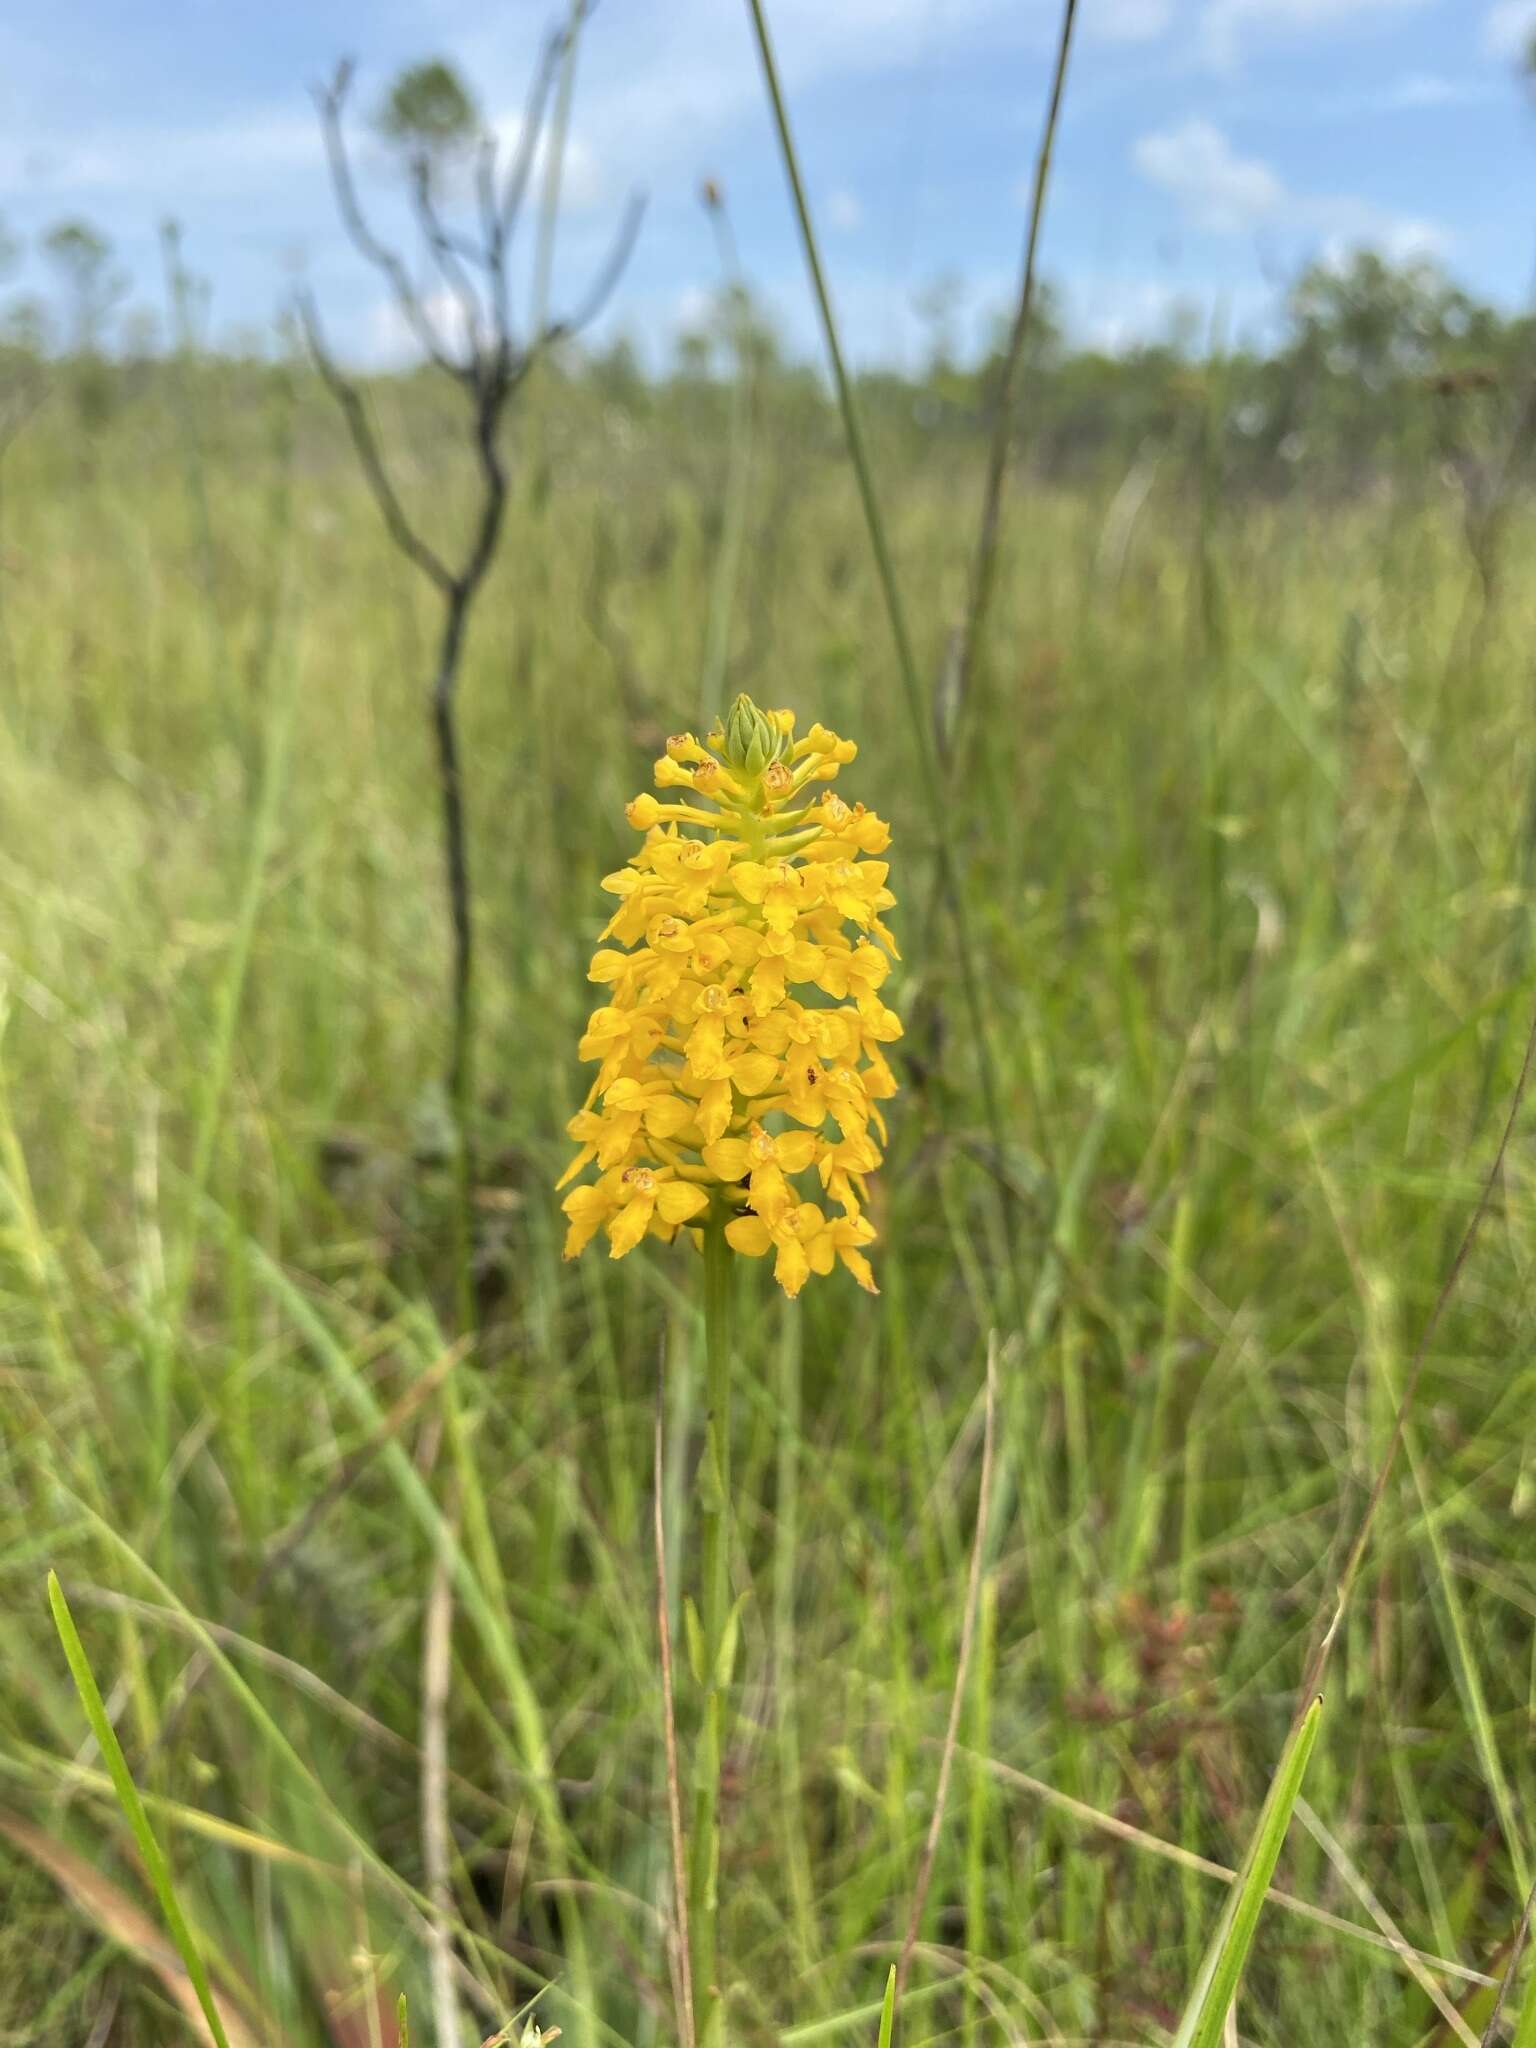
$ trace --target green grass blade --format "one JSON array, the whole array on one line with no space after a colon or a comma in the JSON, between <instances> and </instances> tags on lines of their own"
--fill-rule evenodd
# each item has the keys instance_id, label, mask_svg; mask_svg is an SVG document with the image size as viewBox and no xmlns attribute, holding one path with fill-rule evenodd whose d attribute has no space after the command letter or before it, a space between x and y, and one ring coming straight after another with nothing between
<instances>
[{"instance_id":1,"label":"green grass blade","mask_svg":"<svg viewBox=\"0 0 1536 2048\"><path fill-rule=\"evenodd\" d=\"M894 2032L897 1972L894 1964L889 1971L881 2012L878 2039L878 2048L891 2048Z\"/></svg>"},{"instance_id":2,"label":"green grass blade","mask_svg":"<svg viewBox=\"0 0 1536 2048\"><path fill-rule=\"evenodd\" d=\"M167 1927L194 1990L216 2048L230 2048L200 1953L176 1898L173 1880L115 1733L57 1575L50 1571L47 1583L53 1617L79 1697L159 1903Z\"/></svg>"},{"instance_id":3,"label":"green grass blade","mask_svg":"<svg viewBox=\"0 0 1536 2048\"><path fill-rule=\"evenodd\" d=\"M924 804L934 829L936 858L953 928L979 1089L997 1157L1006 1158L1010 1131L1004 1114L984 988L984 973L973 931L926 694L919 679L916 657L852 381L848 372L762 0L747 0L769 103L793 205L897 661L898 672L914 740ZM1013 1203L1005 1196L1001 1210L1008 1241L1015 1308L1022 1312L1024 1289Z\"/></svg>"},{"instance_id":4,"label":"green grass blade","mask_svg":"<svg viewBox=\"0 0 1536 2048\"><path fill-rule=\"evenodd\" d=\"M1316 1698L1292 1733L1267 1795L1237 1883L1219 1921L1199 1977L1173 2043L1173 2048L1221 2048L1226 2016L1234 1998L1253 1941L1262 1907L1302 1784L1320 1722L1322 1701Z\"/></svg>"}]
</instances>

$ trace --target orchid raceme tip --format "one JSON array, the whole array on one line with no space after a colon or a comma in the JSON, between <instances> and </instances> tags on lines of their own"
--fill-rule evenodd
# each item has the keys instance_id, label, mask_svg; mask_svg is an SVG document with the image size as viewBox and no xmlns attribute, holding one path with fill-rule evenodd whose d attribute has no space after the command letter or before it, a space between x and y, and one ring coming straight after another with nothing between
<instances>
[{"instance_id":1,"label":"orchid raceme tip","mask_svg":"<svg viewBox=\"0 0 1536 2048\"><path fill-rule=\"evenodd\" d=\"M596 1166L598 1175L565 1196L568 1258L602 1231L619 1258L649 1235L664 1239L722 1217L728 1243L746 1256L775 1255L775 1277L789 1296L840 1260L871 1293L867 1176L880 1164L887 1131L879 1105L897 1086L883 1048L902 1034L900 1021L879 995L897 948L880 915L895 901L886 885L889 828L872 812L827 788L857 749L818 723L798 739L792 712L763 712L743 695L704 741L676 735L654 767L665 800L643 793L626 808L644 843L602 886L619 901L588 971L610 999L592 1012L578 1050L599 1072L569 1131L579 1148L559 1185Z\"/></svg>"}]
</instances>

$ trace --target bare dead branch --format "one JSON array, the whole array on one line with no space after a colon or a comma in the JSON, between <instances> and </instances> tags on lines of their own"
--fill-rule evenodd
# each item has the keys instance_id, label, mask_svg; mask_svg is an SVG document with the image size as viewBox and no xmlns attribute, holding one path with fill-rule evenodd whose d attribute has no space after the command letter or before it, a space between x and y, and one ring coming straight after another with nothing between
<instances>
[{"instance_id":1,"label":"bare dead branch","mask_svg":"<svg viewBox=\"0 0 1536 2048\"><path fill-rule=\"evenodd\" d=\"M459 308L467 351L466 374L472 379L479 374L484 362L483 327L484 317L479 295L465 268L465 256L458 240L443 223L432 195L428 167L424 159L412 164L408 182L417 225L441 278Z\"/></svg>"},{"instance_id":2,"label":"bare dead branch","mask_svg":"<svg viewBox=\"0 0 1536 2048\"><path fill-rule=\"evenodd\" d=\"M571 314L549 327L540 339L542 345L568 339L581 331L600 315L617 286L632 255L646 207L646 194L638 191L632 193L608 254L587 293Z\"/></svg>"},{"instance_id":3,"label":"bare dead branch","mask_svg":"<svg viewBox=\"0 0 1536 2048\"><path fill-rule=\"evenodd\" d=\"M344 228L359 253L387 279L399 309L417 341L433 363L447 374L463 379L468 367L451 356L426 312L402 259L375 236L362 210L355 187L341 119L355 69L350 59L341 61L330 84L314 89L333 189Z\"/></svg>"},{"instance_id":4,"label":"bare dead branch","mask_svg":"<svg viewBox=\"0 0 1536 2048\"><path fill-rule=\"evenodd\" d=\"M518 216L529 185L550 94L564 47L567 30L556 30L547 37L534 77L500 193L496 191L494 159L484 172L481 203L497 336L504 359L511 356L512 319L507 254Z\"/></svg>"},{"instance_id":5,"label":"bare dead branch","mask_svg":"<svg viewBox=\"0 0 1536 2048\"><path fill-rule=\"evenodd\" d=\"M341 372L325 341L312 295L304 289L297 296L297 307L309 351L320 376L341 409L360 464L394 542L443 593L451 592L455 579L445 563L412 526L385 467L362 394L356 385Z\"/></svg>"},{"instance_id":6,"label":"bare dead branch","mask_svg":"<svg viewBox=\"0 0 1536 2048\"><path fill-rule=\"evenodd\" d=\"M495 135L488 132L481 136L476 152L475 171L475 190L480 222L481 244L476 260L483 260L495 240L497 218L496 183L498 147Z\"/></svg>"},{"instance_id":7,"label":"bare dead branch","mask_svg":"<svg viewBox=\"0 0 1536 2048\"><path fill-rule=\"evenodd\" d=\"M546 39L500 196L497 212L498 236L503 245L509 242L530 181L549 96L571 32L568 27L555 30Z\"/></svg>"},{"instance_id":8,"label":"bare dead branch","mask_svg":"<svg viewBox=\"0 0 1536 2048\"><path fill-rule=\"evenodd\" d=\"M494 136L482 137L474 168L480 239L462 233L443 216L424 154L408 160L408 186L417 232L463 323L462 356L452 352L400 256L376 237L358 200L342 120L354 73L345 62L316 96L332 183L344 228L361 255L386 278L398 310L427 358L454 378L468 396L472 447L480 478L478 510L465 553L454 561L429 543L407 514L384 461L361 387L338 366L324 339L312 297L300 294L298 311L315 366L343 413L358 460L394 544L429 578L442 600L441 626L428 697L436 752L446 884L452 937L452 1018L447 1080L458 1129L463 1238L467 1248L474 1025L474 930L461 751L457 723L457 690L469 613L492 563L504 520L509 486L499 438L505 410L543 348L581 329L603 309L628 261L638 232L643 202L633 198L591 290L569 319L519 340L513 328L508 256L511 236L534 169L554 79L594 1L576 0L563 27L548 36L534 75L523 125L503 176Z\"/></svg>"}]
</instances>

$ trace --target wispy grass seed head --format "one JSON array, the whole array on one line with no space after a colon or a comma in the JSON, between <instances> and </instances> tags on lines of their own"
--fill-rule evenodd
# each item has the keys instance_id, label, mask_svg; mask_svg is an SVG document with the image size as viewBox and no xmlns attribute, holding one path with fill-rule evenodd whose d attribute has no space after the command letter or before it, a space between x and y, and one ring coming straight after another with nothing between
<instances>
[{"instance_id":1,"label":"wispy grass seed head","mask_svg":"<svg viewBox=\"0 0 1536 2048\"><path fill-rule=\"evenodd\" d=\"M879 996L897 948L880 915L895 902L887 886L889 829L874 813L828 789L857 748L817 723L798 739L793 712L761 710L743 694L704 740L678 734L655 765L655 784L677 800L642 793L626 809L644 844L601 885L620 901L589 968L589 979L610 986L610 1000L591 1013L579 1053L600 1066L584 1107L567 1126L579 1149L559 1184L563 1187L595 1162L599 1175L565 1196L568 1258L602 1231L619 1258L649 1235L667 1240L720 1215L731 1247L751 1257L775 1253L775 1277L790 1297L840 1259L871 1293L867 1175L880 1165L886 1129L879 1105L897 1086L882 1047L901 1036L900 1021ZM814 1172L822 1202L794 1183Z\"/></svg>"}]
</instances>

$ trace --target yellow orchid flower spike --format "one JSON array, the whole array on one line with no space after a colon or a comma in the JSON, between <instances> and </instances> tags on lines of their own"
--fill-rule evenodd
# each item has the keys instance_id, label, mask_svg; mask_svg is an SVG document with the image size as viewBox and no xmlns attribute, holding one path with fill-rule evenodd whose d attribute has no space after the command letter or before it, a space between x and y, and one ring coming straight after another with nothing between
<instances>
[{"instance_id":1,"label":"yellow orchid flower spike","mask_svg":"<svg viewBox=\"0 0 1536 2048\"><path fill-rule=\"evenodd\" d=\"M690 733L671 738L654 776L667 801L645 792L627 806L628 820L645 838L627 865L602 883L618 902L588 972L609 998L592 1012L578 1050L599 1069L584 1106L567 1127L579 1148L560 1185L596 1163L598 1176L565 1196L568 1258L601 1232L619 1258L650 1234L665 1240L713 1221L732 1248L750 1257L775 1252L775 1276L789 1296L840 1260L871 1293L867 1176L881 1164L885 1127L880 1105L897 1086L882 1048L901 1035L901 1022L879 994L898 949L882 918L895 900L887 886L889 829L874 813L827 788L857 749L818 723L799 739L791 711L762 711L744 694L702 743ZM827 1215L806 1189L830 1196L836 1211Z\"/></svg>"}]
</instances>

